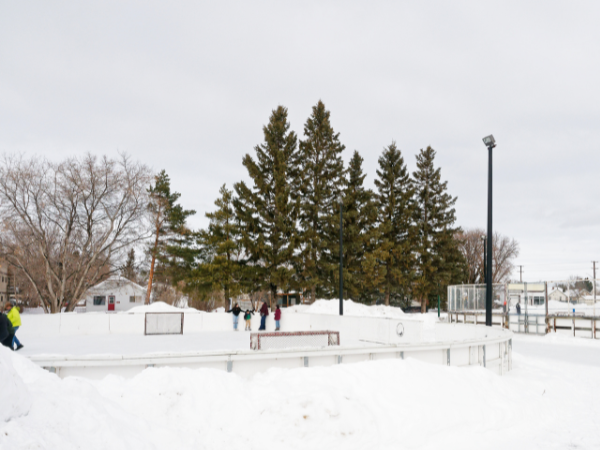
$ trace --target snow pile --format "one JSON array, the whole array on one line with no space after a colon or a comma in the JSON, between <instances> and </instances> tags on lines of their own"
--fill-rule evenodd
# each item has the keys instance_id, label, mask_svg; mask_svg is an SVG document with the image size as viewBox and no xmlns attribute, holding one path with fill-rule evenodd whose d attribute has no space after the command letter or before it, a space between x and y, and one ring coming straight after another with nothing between
<instances>
[{"instance_id":1,"label":"snow pile","mask_svg":"<svg viewBox=\"0 0 600 450\"><path fill-rule=\"evenodd\" d=\"M11 352L8 348L0 345L0 423L28 414L32 402L30 394L27 388L20 377L15 370L12 363Z\"/></svg>"},{"instance_id":2,"label":"snow pile","mask_svg":"<svg viewBox=\"0 0 600 450\"><path fill-rule=\"evenodd\" d=\"M132 313L139 314L151 312L173 312L196 313L202 312L194 308L179 308L168 304L164 302L159 301L148 305L137 306L126 311L122 311L119 313L126 314Z\"/></svg>"},{"instance_id":3,"label":"snow pile","mask_svg":"<svg viewBox=\"0 0 600 450\"><path fill-rule=\"evenodd\" d=\"M209 369L149 368L129 381L112 375L99 382L76 378L61 379L37 367L16 353L12 355L14 367L27 385L33 397L33 406L27 416L0 423L0 449L30 449L143 450L246 448L270 450L295 449L440 449L573 448L600 448L600 438L594 406L600 402L600 390L594 388L600 375L600 367L570 364L560 360L525 358L519 355L516 341L514 357L514 371L502 377L480 367L460 368L429 364L409 359L392 359L314 368L272 369L247 380L233 373ZM580 349L573 344L573 355Z\"/></svg>"},{"instance_id":4,"label":"snow pile","mask_svg":"<svg viewBox=\"0 0 600 450\"><path fill-rule=\"evenodd\" d=\"M594 304L583 304L581 303L575 304L553 300L549 300L548 305L548 309L549 313L558 312L572 312L574 308L576 312L592 312L594 308ZM528 312L545 313L545 305L527 305ZM600 302L596 302L596 311L600 313ZM521 312L523 313L525 309L524 303L521 303ZM515 306L514 302L511 307L511 311L515 312L514 311Z\"/></svg>"},{"instance_id":5,"label":"snow pile","mask_svg":"<svg viewBox=\"0 0 600 450\"><path fill-rule=\"evenodd\" d=\"M382 305L377 305L369 306L349 300L344 300L344 315L366 317L379 317L400 318L404 316L404 312L400 308ZM327 300L321 299L316 301L305 310L303 312L315 314L322 314L339 315L339 300Z\"/></svg>"}]
</instances>

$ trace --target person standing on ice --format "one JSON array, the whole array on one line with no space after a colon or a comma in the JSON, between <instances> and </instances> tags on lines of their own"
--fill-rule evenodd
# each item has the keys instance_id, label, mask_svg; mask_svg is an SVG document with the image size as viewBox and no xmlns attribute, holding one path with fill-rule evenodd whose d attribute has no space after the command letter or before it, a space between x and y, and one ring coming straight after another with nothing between
<instances>
[{"instance_id":1,"label":"person standing on ice","mask_svg":"<svg viewBox=\"0 0 600 450\"><path fill-rule=\"evenodd\" d=\"M280 331L280 324L281 314L281 310L279 305L277 305L276 310L274 314L274 316L276 327L275 331Z\"/></svg>"},{"instance_id":2,"label":"person standing on ice","mask_svg":"<svg viewBox=\"0 0 600 450\"><path fill-rule=\"evenodd\" d=\"M16 350L19 350L24 347L20 342L16 336L17 331L21 325L21 320L18 308L10 303L7 303L5 308L7 312L7 317L10 321L14 329L12 345L13 350L16 343Z\"/></svg>"},{"instance_id":3,"label":"person standing on ice","mask_svg":"<svg viewBox=\"0 0 600 450\"><path fill-rule=\"evenodd\" d=\"M225 312L234 314L233 315L233 323L234 331L237 331L238 329L239 316L242 311L237 302L231 310Z\"/></svg>"},{"instance_id":4,"label":"person standing on ice","mask_svg":"<svg viewBox=\"0 0 600 450\"><path fill-rule=\"evenodd\" d=\"M266 318L269 314L268 306L267 306L266 302L263 302L259 312L260 312L261 320L261 324L259 328L259 331L267 329L266 328Z\"/></svg>"},{"instance_id":5,"label":"person standing on ice","mask_svg":"<svg viewBox=\"0 0 600 450\"><path fill-rule=\"evenodd\" d=\"M522 314L521 313L521 312L520 299L516 305L516 310L518 315Z\"/></svg>"},{"instance_id":6,"label":"person standing on ice","mask_svg":"<svg viewBox=\"0 0 600 450\"><path fill-rule=\"evenodd\" d=\"M252 311L248 310L247 309L244 316L245 324L245 331L251 331L251 315L255 314L254 313L254 308Z\"/></svg>"},{"instance_id":7,"label":"person standing on ice","mask_svg":"<svg viewBox=\"0 0 600 450\"><path fill-rule=\"evenodd\" d=\"M0 308L0 343L5 346L14 351L13 343L14 329L11 322L6 315L2 313Z\"/></svg>"}]
</instances>

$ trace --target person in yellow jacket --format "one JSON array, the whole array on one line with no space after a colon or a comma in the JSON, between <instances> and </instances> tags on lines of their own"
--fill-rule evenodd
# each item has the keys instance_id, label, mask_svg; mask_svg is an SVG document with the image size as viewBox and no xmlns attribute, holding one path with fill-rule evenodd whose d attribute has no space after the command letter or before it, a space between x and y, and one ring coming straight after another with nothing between
<instances>
[{"instance_id":1,"label":"person in yellow jacket","mask_svg":"<svg viewBox=\"0 0 600 450\"><path fill-rule=\"evenodd\" d=\"M8 303L5 308L7 312L7 316L14 328L14 335L12 344L12 348L15 349L16 344L16 350L19 350L24 347L20 342L16 336L17 331L21 325L21 320L19 312L18 307L12 305L12 304Z\"/></svg>"}]
</instances>

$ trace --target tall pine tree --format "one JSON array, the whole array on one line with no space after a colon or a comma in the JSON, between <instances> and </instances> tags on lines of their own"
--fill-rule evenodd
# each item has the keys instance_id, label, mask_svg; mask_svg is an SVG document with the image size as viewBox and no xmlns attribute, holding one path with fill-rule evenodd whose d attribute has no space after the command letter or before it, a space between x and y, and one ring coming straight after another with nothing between
<instances>
[{"instance_id":1,"label":"tall pine tree","mask_svg":"<svg viewBox=\"0 0 600 450\"><path fill-rule=\"evenodd\" d=\"M347 184L344 191L343 231L344 249L344 296L356 301L365 301L366 282L363 266L365 259L365 253L370 252L376 226L377 212L374 202L374 194L371 190L364 187L365 174L362 167L363 159L356 150L349 163L347 178Z\"/></svg>"},{"instance_id":2,"label":"tall pine tree","mask_svg":"<svg viewBox=\"0 0 600 450\"><path fill-rule=\"evenodd\" d=\"M242 264L242 252L239 228L233 205L233 192L228 190L224 184L219 190L220 196L214 203L217 208L214 212L206 213L206 217L210 220L208 228L200 232L200 243L203 248L205 260L198 268L195 275L196 279L205 290L221 290L226 300L241 293Z\"/></svg>"},{"instance_id":3,"label":"tall pine tree","mask_svg":"<svg viewBox=\"0 0 600 450\"><path fill-rule=\"evenodd\" d=\"M263 128L264 143L255 147L256 160L247 154L242 160L254 185L249 186L243 181L236 184L235 189L238 197L235 203L236 214L240 223L242 242L254 271L254 279L260 281L260 287L271 291L271 302L275 299L278 289L288 290L292 286L294 272L293 267L294 252L296 247L296 224L298 205L291 192L297 188L292 183L298 176L298 162L297 135L291 129L287 117L288 113L285 107L279 106L271 115L268 125Z\"/></svg>"},{"instance_id":4,"label":"tall pine tree","mask_svg":"<svg viewBox=\"0 0 600 450\"><path fill-rule=\"evenodd\" d=\"M377 170L378 178L374 181L377 188L376 202L378 210L378 235L375 249L376 255L371 255L367 263L369 268L373 273L372 278L381 280L378 289L385 294L385 304L389 306L391 297L402 298L408 295L412 278L413 266L414 261L412 248L414 233L414 226L413 222L414 210L413 195L414 191L406 165L400 151L394 141L390 146L384 149L383 153L378 161L380 169Z\"/></svg>"},{"instance_id":5,"label":"tall pine tree","mask_svg":"<svg viewBox=\"0 0 600 450\"><path fill-rule=\"evenodd\" d=\"M155 178L155 183L148 188L150 200L148 208L152 223L154 240L149 249L151 259L150 263L149 278L145 303L149 303L151 295L155 272L155 267L157 260L161 263L161 268L164 276L169 271L177 271L184 259L186 264L192 264L194 251L190 245L193 235L186 225L186 221L188 217L195 214L195 210L185 210L181 205L177 204L181 194L177 192L171 192L170 178L163 169Z\"/></svg>"},{"instance_id":6,"label":"tall pine tree","mask_svg":"<svg viewBox=\"0 0 600 450\"><path fill-rule=\"evenodd\" d=\"M330 297L335 293L335 271L339 255L338 244L339 222L339 206L336 201L336 197L343 192L345 181L345 173L341 155L345 147L339 142L339 133L335 133L331 125L330 114L321 100L312 109L312 114L308 119L304 127L304 139L300 143L300 159L302 164L298 184L300 188L297 192L300 205L299 225L300 223L302 248L297 264L300 283L303 288L310 290L311 302L319 295Z\"/></svg>"},{"instance_id":7,"label":"tall pine tree","mask_svg":"<svg viewBox=\"0 0 600 450\"><path fill-rule=\"evenodd\" d=\"M460 275L460 269L462 265L462 259L455 236L458 230L455 226L455 205L457 198L447 194L447 182L442 182L440 168L435 169L434 160L436 153L430 146L417 155L417 169L413 175L416 192L415 199L416 206L414 216L417 231L415 248L417 253L416 274L413 290L413 295L421 301L421 311L425 312L431 295L443 293L452 279Z\"/></svg>"}]
</instances>

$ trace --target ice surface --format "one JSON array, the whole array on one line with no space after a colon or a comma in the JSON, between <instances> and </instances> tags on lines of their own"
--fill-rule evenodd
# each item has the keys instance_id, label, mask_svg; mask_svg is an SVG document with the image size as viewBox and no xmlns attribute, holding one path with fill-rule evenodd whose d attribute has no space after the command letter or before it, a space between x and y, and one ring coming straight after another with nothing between
<instances>
[{"instance_id":1,"label":"ice surface","mask_svg":"<svg viewBox=\"0 0 600 450\"><path fill-rule=\"evenodd\" d=\"M20 355L28 356L55 355L137 355L141 354L148 355L154 354L185 353L204 351L225 351L250 350L250 332L240 331L224 331L222 332L211 332L193 333L181 335L159 335L153 336L117 334L94 336L64 336L28 337L24 348L19 351ZM353 340L346 340L341 342L346 346L365 346L374 344Z\"/></svg>"}]
</instances>

